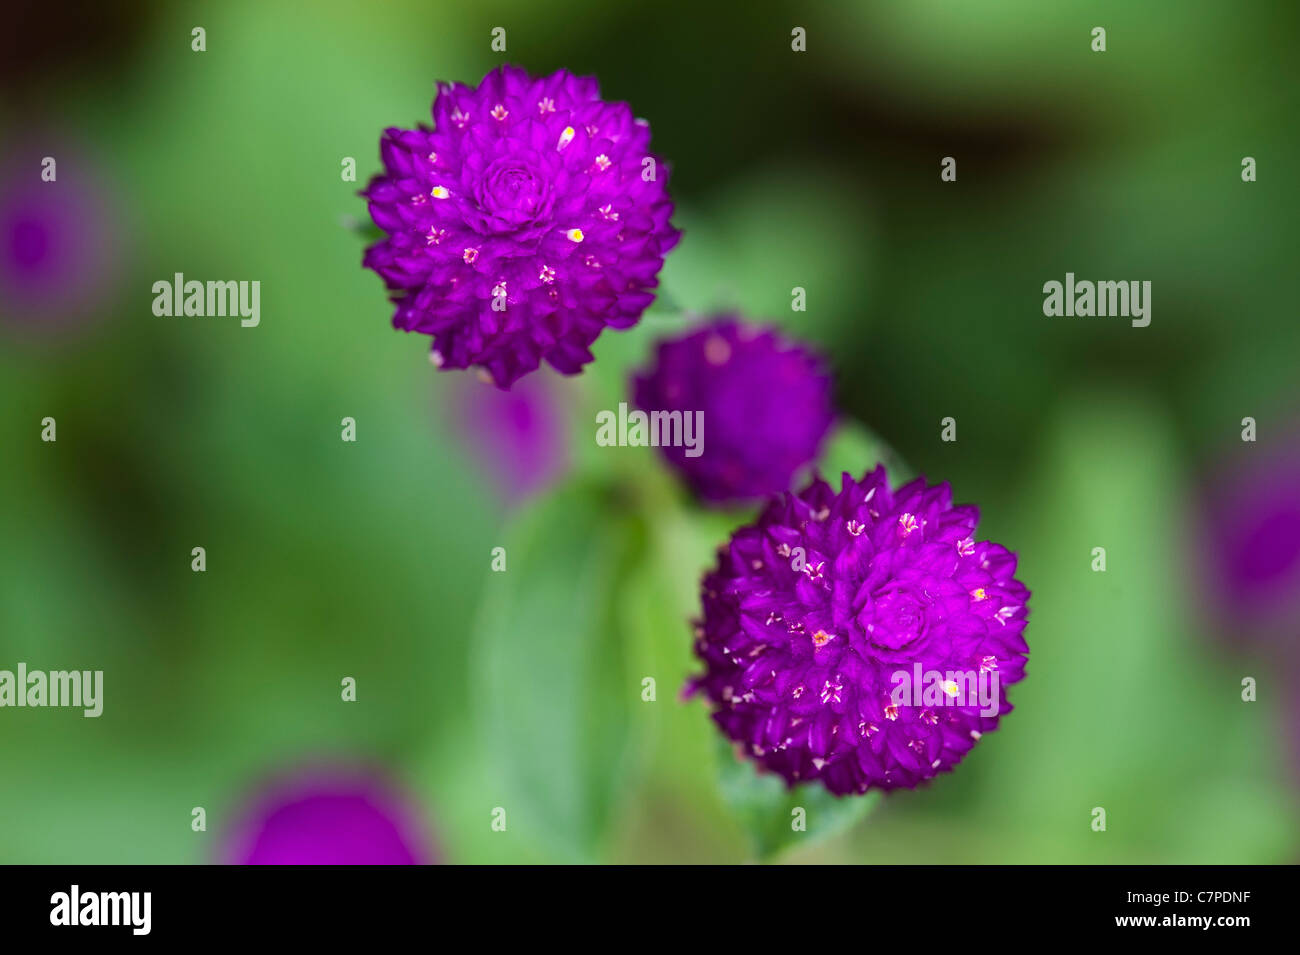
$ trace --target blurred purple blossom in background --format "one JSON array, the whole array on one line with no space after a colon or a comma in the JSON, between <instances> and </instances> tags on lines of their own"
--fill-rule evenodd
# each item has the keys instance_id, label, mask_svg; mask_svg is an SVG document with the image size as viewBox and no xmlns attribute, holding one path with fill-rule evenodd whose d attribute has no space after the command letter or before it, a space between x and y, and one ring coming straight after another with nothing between
<instances>
[{"instance_id":1,"label":"blurred purple blossom in background","mask_svg":"<svg viewBox=\"0 0 1300 955\"><path fill-rule=\"evenodd\" d=\"M437 861L432 845L415 807L375 773L353 769L333 768L310 770L277 779L263 789L245 809L224 849L222 861L231 864L262 865L400 865L427 864Z\"/></svg>"},{"instance_id":2,"label":"blurred purple blossom in background","mask_svg":"<svg viewBox=\"0 0 1300 955\"><path fill-rule=\"evenodd\" d=\"M1276 681L1281 693L1289 760L1293 772L1300 779L1300 694L1295 677L1300 673L1300 428L1291 425L1276 451L1256 443L1245 443L1234 461L1222 472L1207 495L1204 521L1208 528L1209 551L1203 555L1207 588L1226 635L1236 644L1259 649L1270 669L1269 682Z\"/></svg>"},{"instance_id":3,"label":"blurred purple blossom in background","mask_svg":"<svg viewBox=\"0 0 1300 955\"><path fill-rule=\"evenodd\" d=\"M87 159L55 140L41 140L10 152L0 162L0 316L12 327L32 332L66 327L83 320L103 304L117 282L122 234L118 218L112 211L110 193ZM54 181L41 179L46 159L54 159Z\"/></svg>"},{"instance_id":4,"label":"blurred purple blossom in background","mask_svg":"<svg viewBox=\"0 0 1300 955\"><path fill-rule=\"evenodd\" d=\"M547 369L542 369L505 391L467 375L458 376L449 394L452 423L463 445L492 482L507 505L515 505L544 490L560 479L568 469L570 457L563 380Z\"/></svg>"},{"instance_id":5,"label":"blurred purple blossom in background","mask_svg":"<svg viewBox=\"0 0 1300 955\"><path fill-rule=\"evenodd\" d=\"M1249 444L1241 461L1218 481L1208 496L1209 554L1210 584L1222 616L1245 637L1283 633L1289 645L1295 644L1300 623L1300 443L1293 438L1283 442L1281 450L1271 451Z\"/></svg>"}]
</instances>

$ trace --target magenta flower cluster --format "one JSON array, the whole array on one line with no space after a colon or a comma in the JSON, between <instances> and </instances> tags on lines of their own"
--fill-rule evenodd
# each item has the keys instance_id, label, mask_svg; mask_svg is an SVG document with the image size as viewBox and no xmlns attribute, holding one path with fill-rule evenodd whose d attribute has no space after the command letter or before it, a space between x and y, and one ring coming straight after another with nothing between
<instances>
[{"instance_id":1,"label":"magenta flower cluster","mask_svg":"<svg viewBox=\"0 0 1300 955\"><path fill-rule=\"evenodd\" d=\"M666 446L661 451L701 499L715 503L750 501L788 490L797 472L814 462L833 421L832 382L820 359L771 330L744 324L736 316L722 316L683 336L659 343L654 365L633 380L634 400L643 411L701 412L707 429L701 453L692 458L684 447Z\"/></svg>"},{"instance_id":2,"label":"magenta flower cluster","mask_svg":"<svg viewBox=\"0 0 1300 955\"><path fill-rule=\"evenodd\" d=\"M838 494L823 479L772 501L755 522L737 530L702 583L703 615L694 646L706 669L692 684L715 705L714 722L751 758L792 784L816 780L838 795L912 786L953 768L1010 707L1004 688L1022 678L1028 649L1023 637L1029 592L1015 577L1016 557L1001 545L976 540L977 508L953 506L948 484L929 486L921 478L891 492L883 466L858 481L845 474ZM896 696L901 672L969 676L957 694L942 686L936 699L918 705L914 695ZM990 691L986 702L965 691L977 685Z\"/></svg>"},{"instance_id":3,"label":"magenta flower cluster","mask_svg":"<svg viewBox=\"0 0 1300 955\"><path fill-rule=\"evenodd\" d=\"M797 494L790 487L817 459L834 419L831 377L818 357L799 345L728 314L659 345L653 363L632 381L634 403L646 413L701 421L701 442L660 446L667 460L706 504L768 500L758 519L737 529L704 579L695 650L705 669L689 686L712 702L714 721L744 755L793 784L816 781L838 795L917 785L954 767L1010 709L1005 688L1024 677L1028 589L1015 577L1017 556L998 544L976 540L977 509L953 506L949 487L918 480L892 490L881 466L858 481L846 473L838 493L817 476ZM477 367L502 390L545 363L574 375L593 357L589 348L606 327L628 328L650 307L665 255L678 243L663 161L649 151L650 129L623 104L601 101L596 81L561 71L539 79L507 66L489 73L477 87L442 83L433 107L434 128L387 129L380 145L384 169L363 193L385 237L366 251L364 264L380 274L392 294L395 327L433 336L433 362L443 369ZM934 685L899 697L900 673L917 682L937 674Z\"/></svg>"},{"instance_id":4,"label":"magenta flower cluster","mask_svg":"<svg viewBox=\"0 0 1300 955\"><path fill-rule=\"evenodd\" d=\"M535 80L520 68L506 66L490 72L477 87L441 83L433 108L434 128L387 129L380 145L384 170L364 191L373 220L388 236L365 251L364 264L379 274L393 294L395 327L433 336L433 362L443 368L480 367L503 389L544 362L569 375L593 359L589 348L605 327L626 328L636 323L653 300L659 269L680 236L670 223L673 207L666 190L667 167L650 149L650 129L623 103L602 101L596 81L561 71Z\"/></svg>"}]
</instances>

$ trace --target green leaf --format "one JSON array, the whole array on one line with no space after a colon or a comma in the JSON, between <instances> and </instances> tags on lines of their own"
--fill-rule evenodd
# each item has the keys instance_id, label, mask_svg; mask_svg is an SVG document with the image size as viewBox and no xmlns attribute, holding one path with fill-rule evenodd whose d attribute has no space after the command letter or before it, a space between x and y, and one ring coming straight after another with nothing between
<instances>
[{"instance_id":1,"label":"green leaf","mask_svg":"<svg viewBox=\"0 0 1300 955\"><path fill-rule=\"evenodd\" d=\"M342 223L343 227L368 244L383 239L387 234L368 218L364 220L349 215L344 217Z\"/></svg>"},{"instance_id":2,"label":"green leaf","mask_svg":"<svg viewBox=\"0 0 1300 955\"><path fill-rule=\"evenodd\" d=\"M652 363L654 350L660 340L681 334L694 323L692 316L675 310L667 303L658 298L635 326L624 330L607 329L591 346L595 361L584 367L581 379L589 388L591 398L599 408L615 410L620 401L631 403L631 378Z\"/></svg>"},{"instance_id":3,"label":"green leaf","mask_svg":"<svg viewBox=\"0 0 1300 955\"><path fill-rule=\"evenodd\" d=\"M782 851L797 846L803 848L814 846L847 831L866 816L880 800L880 791L871 791L864 795L837 797L815 782L787 788L782 778L772 773L760 773L750 760L739 757L725 740L720 740L718 748L719 784L722 797L745 832L759 861L767 861ZM805 826L803 830L794 828L799 822Z\"/></svg>"},{"instance_id":4,"label":"green leaf","mask_svg":"<svg viewBox=\"0 0 1300 955\"><path fill-rule=\"evenodd\" d=\"M1011 535L1022 557L1017 574L1031 589L1029 677L1007 691L1016 711L979 747L991 746L978 760L986 775L982 827L1009 832L999 851L1012 861L1213 864L1284 860L1300 832L1286 780L1276 767L1278 713L1266 710L1276 699L1242 704L1240 679L1260 664L1214 656L1197 607L1196 577L1187 570L1187 489L1177 428L1144 391L1108 385L1065 392L1058 401L1033 479L1018 495ZM1107 811L1108 833L1100 834L1077 822L1098 806ZM1105 547L1107 570L1094 571L1094 547Z\"/></svg>"},{"instance_id":5,"label":"green leaf","mask_svg":"<svg viewBox=\"0 0 1300 955\"><path fill-rule=\"evenodd\" d=\"M880 284L873 274L878 255L877 210L855 204L846 205L846 196L860 195L840 170L801 159L797 164L787 161L765 163L737 175L699 204L680 203L673 221L685 232L681 245L668 256L661 277L661 291L684 308L703 316L733 311L763 324L766 316L782 316L780 325L794 337L821 344L840 338L834 316L853 313L855 333L868 335L873 291ZM791 310L794 287L806 289L809 305L806 311Z\"/></svg>"},{"instance_id":6,"label":"green leaf","mask_svg":"<svg viewBox=\"0 0 1300 955\"><path fill-rule=\"evenodd\" d=\"M491 774L483 819L496 805L506 809L507 832L567 861L585 861L597 856L625 788L630 751L630 709L639 703L639 686L629 665L627 647L617 617L619 589L644 545L642 525L628 517L625 504L609 485L576 484L537 504L505 537L506 571L490 573L483 595L484 610L475 632L474 692Z\"/></svg>"},{"instance_id":7,"label":"green leaf","mask_svg":"<svg viewBox=\"0 0 1300 955\"><path fill-rule=\"evenodd\" d=\"M864 425L854 419L841 418L834 427L818 464L823 477L834 486L838 486L838 478L842 472L847 472L856 478L861 478L865 472L874 469L877 463L885 465L891 485L895 486L914 476L914 472L886 442Z\"/></svg>"}]
</instances>

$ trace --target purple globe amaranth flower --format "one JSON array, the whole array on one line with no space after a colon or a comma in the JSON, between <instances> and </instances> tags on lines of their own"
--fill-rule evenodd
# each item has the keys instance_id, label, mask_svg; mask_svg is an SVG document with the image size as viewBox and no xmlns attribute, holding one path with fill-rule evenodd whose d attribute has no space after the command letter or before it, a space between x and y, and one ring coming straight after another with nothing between
<instances>
[{"instance_id":1,"label":"purple globe amaranth flower","mask_svg":"<svg viewBox=\"0 0 1300 955\"><path fill-rule=\"evenodd\" d=\"M755 523L737 530L702 583L703 615L694 648L706 667L688 689L705 693L715 706L714 721L751 758L792 784L817 780L837 795L914 786L955 766L1010 707L1004 687L1023 678L1028 647L1024 639L1029 592L1014 576L1017 556L998 544L974 540L978 509L952 506L950 487L916 480L891 492L882 466L857 481L845 473L839 494L817 477L803 491L774 498Z\"/></svg>"},{"instance_id":2,"label":"purple globe amaranth flower","mask_svg":"<svg viewBox=\"0 0 1300 955\"><path fill-rule=\"evenodd\" d=\"M750 326L731 316L719 316L686 336L659 343L654 367L634 379L634 401L643 411L700 412L705 433L701 448L662 445L661 451L703 501L718 503L755 500L788 490L797 473L815 460L834 419L831 379L816 356L782 339L775 330Z\"/></svg>"},{"instance_id":3,"label":"purple globe amaranth flower","mask_svg":"<svg viewBox=\"0 0 1300 955\"><path fill-rule=\"evenodd\" d=\"M285 777L268 786L246 810L226 848L224 861L233 864L260 865L400 865L423 864L434 861L428 840L413 808L389 786L370 773L334 768Z\"/></svg>"},{"instance_id":4,"label":"purple globe amaranth flower","mask_svg":"<svg viewBox=\"0 0 1300 955\"><path fill-rule=\"evenodd\" d=\"M649 125L635 118L627 104L601 101L596 80L561 71L535 80L520 68L507 66L491 71L477 88L441 83L432 109L435 129L386 129L380 145L385 170L364 191L373 220L388 236L365 252L364 265L378 272L394 295L394 327L433 336L434 362L445 369L481 366L502 389L546 361L562 373L573 374L593 358L588 348L606 326L623 329L635 324L651 302L665 256L680 236L670 223L673 208L666 189L667 168L649 149Z\"/></svg>"}]
</instances>

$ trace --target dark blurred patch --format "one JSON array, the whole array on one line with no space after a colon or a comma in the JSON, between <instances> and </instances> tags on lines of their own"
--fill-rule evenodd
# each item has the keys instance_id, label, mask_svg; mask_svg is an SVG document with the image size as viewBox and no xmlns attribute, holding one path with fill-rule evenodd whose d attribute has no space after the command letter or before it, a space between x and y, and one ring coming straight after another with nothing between
<instances>
[{"instance_id":1,"label":"dark blurred patch","mask_svg":"<svg viewBox=\"0 0 1300 955\"><path fill-rule=\"evenodd\" d=\"M5 6L5 29L0 30L0 84L20 102L48 82L86 72L99 72L130 60L148 33L146 26L154 18L155 6L144 2L76 0L54 4L29 0L18 0Z\"/></svg>"},{"instance_id":2,"label":"dark blurred patch","mask_svg":"<svg viewBox=\"0 0 1300 955\"><path fill-rule=\"evenodd\" d=\"M715 189L779 158L815 157L821 162L838 159L877 177L877 184L916 177L918 167L929 171L941 155L955 154L989 172L1012 171L1066 146L1071 116L1059 114L933 113L932 106L900 98L900 89L882 79L879 84L847 83L819 69L817 61L788 53L790 23L798 19L786 3L765 3L748 7L744 15L686 5L671 16L660 6L629 6L599 28L578 26L559 37L512 35L512 57L536 71L563 67L600 76L604 95L628 101L654 124L655 148L674 165L674 192L685 199L709 196ZM877 54L867 45L862 51L862 63L871 63Z\"/></svg>"}]
</instances>

